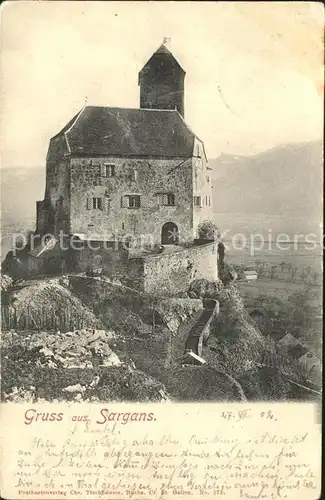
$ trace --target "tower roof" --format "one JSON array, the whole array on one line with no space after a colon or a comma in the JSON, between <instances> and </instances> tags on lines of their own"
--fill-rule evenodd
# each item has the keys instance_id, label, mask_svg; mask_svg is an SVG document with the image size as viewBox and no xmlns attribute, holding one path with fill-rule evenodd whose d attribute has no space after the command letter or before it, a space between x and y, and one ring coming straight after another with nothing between
<instances>
[{"instance_id":1,"label":"tower roof","mask_svg":"<svg viewBox=\"0 0 325 500\"><path fill-rule=\"evenodd\" d=\"M158 57L158 58L163 57L173 63L177 65L180 70L181 70L185 75L186 73L172 53L167 46L168 42L164 40L164 41L153 54L146 63L140 71L139 73L139 77L146 68L148 66L150 66L151 62Z\"/></svg>"}]
</instances>

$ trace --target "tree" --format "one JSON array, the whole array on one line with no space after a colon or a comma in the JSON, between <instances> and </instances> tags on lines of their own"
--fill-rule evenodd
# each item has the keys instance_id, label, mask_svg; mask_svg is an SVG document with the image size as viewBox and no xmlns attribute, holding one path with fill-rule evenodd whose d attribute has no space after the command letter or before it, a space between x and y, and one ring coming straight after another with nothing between
<instances>
[{"instance_id":1,"label":"tree","mask_svg":"<svg viewBox=\"0 0 325 500\"><path fill-rule=\"evenodd\" d=\"M312 270L312 266L311 265L307 265L306 267L305 265L305 272L308 278L309 275L310 276Z\"/></svg>"},{"instance_id":2,"label":"tree","mask_svg":"<svg viewBox=\"0 0 325 500\"><path fill-rule=\"evenodd\" d=\"M259 261L259 273L260 275L264 275L264 272L266 268L266 263L263 261Z\"/></svg>"},{"instance_id":3,"label":"tree","mask_svg":"<svg viewBox=\"0 0 325 500\"><path fill-rule=\"evenodd\" d=\"M216 240L220 238L220 232L215 224L210 220L205 220L199 224L197 230L198 238L201 239L212 240Z\"/></svg>"},{"instance_id":4,"label":"tree","mask_svg":"<svg viewBox=\"0 0 325 500\"><path fill-rule=\"evenodd\" d=\"M317 272L314 272L312 276L314 283L315 284L317 284L319 275L318 274Z\"/></svg>"},{"instance_id":5,"label":"tree","mask_svg":"<svg viewBox=\"0 0 325 500\"><path fill-rule=\"evenodd\" d=\"M305 270L304 269L300 275L300 277L303 282L304 284L307 277L307 274Z\"/></svg>"},{"instance_id":6,"label":"tree","mask_svg":"<svg viewBox=\"0 0 325 500\"><path fill-rule=\"evenodd\" d=\"M270 277L271 279L275 278L276 274L277 265L272 265L271 268L270 273Z\"/></svg>"}]
</instances>

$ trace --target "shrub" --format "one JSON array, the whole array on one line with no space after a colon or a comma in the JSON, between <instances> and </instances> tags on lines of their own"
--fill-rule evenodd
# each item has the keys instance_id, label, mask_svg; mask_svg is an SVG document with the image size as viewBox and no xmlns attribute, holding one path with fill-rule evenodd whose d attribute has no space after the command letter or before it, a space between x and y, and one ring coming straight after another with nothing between
<instances>
[{"instance_id":1,"label":"shrub","mask_svg":"<svg viewBox=\"0 0 325 500\"><path fill-rule=\"evenodd\" d=\"M232 283L229 283L226 287L221 280L211 281L202 278L193 281L190 285L188 292L188 296L191 298L206 298L215 299L222 303L230 299L235 299L239 298L239 294L236 286Z\"/></svg>"},{"instance_id":2,"label":"shrub","mask_svg":"<svg viewBox=\"0 0 325 500\"><path fill-rule=\"evenodd\" d=\"M236 269L232 267L228 264L224 264L223 268L219 270L219 275L224 285L228 285L228 284L237 280L238 276Z\"/></svg>"},{"instance_id":3,"label":"shrub","mask_svg":"<svg viewBox=\"0 0 325 500\"><path fill-rule=\"evenodd\" d=\"M216 225L210 220L208 220L201 222L198 226L197 233L199 239L216 240L220 238L220 233Z\"/></svg>"}]
</instances>

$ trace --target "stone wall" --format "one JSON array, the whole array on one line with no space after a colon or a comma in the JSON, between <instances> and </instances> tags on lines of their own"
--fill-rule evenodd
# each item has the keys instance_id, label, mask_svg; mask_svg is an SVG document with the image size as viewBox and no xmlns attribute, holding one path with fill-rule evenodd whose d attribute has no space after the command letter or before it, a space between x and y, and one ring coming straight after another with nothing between
<instances>
[{"instance_id":1,"label":"stone wall","mask_svg":"<svg viewBox=\"0 0 325 500\"><path fill-rule=\"evenodd\" d=\"M127 254L116 247L114 241L109 249L107 242L92 242L93 250L87 246L78 250L72 251L73 257L71 260L73 263L71 271L78 272L85 272L96 269L101 268L104 276L106 276L113 280L131 288L138 290L144 290L144 267L143 260L138 258L128 259Z\"/></svg>"},{"instance_id":2,"label":"stone wall","mask_svg":"<svg viewBox=\"0 0 325 500\"><path fill-rule=\"evenodd\" d=\"M156 255L143 258L144 262L144 292L164 296L169 296L182 294L187 291L190 283L193 279L203 278L214 281L218 278L217 259L217 247L214 242L210 242L202 245L188 247L176 252Z\"/></svg>"},{"instance_id":3,"label":"stone wall","mask_svg":"<svg viewBox=\"0 0 325 500\"><path fill-rule=\"evenodd\" d=\"M51 139L47 155L46 164L46 185L44 203L38 206L37 213L37 222L36 226L39 233L47 232L53 234L58 234L61 230L66 233L69 233L70 206L70 160L68 156L69 152L64 137L55 137Z\"/></svg>"},{"instance_id":4,"label":"stone wall","mask_svg":"<svg viewBox=\"0 0 325 500\"><path fill-rule=\"evenodd\" d=\"M195 138L193 158L175 158L171 159L106 157L78 158L70 157L64 137L55 137L51 139L47 157L45 203L38 205L37 230L58 234L61 229L66 233L83 233L89 238L97 236L107 238L113 234L120 236L127 235L141 236L151 244L160 243L163 224L169 222L176 224L180 243L196 238L198 223L212 218L212 189L210 173L208 169L203 143ZM138 208L130 208L121 203L124 195L140 195L142 205ZM172 206L161 205L159 194L173 193L176 203ZM115 175L111 177L105 176L105 164L114 165ZM99 208L93 208L92 198L100 198L103 205ZM201 206L194 206L193 196L201 196Z\"/></svg>"},{"instance_id":5,"label":"stone wall","mask_svg":"<svg viewBox=\"0 0 325 500\"><path fill-rule=\"evenodd\" d=\"M167 222L173 222L178 226L180 241L193 237L193 211L191 158L159 159L135 159L103 157L99 158L71 158L71 233L85 233L87 237L117 234L121 236L128 234L139 236L151 235L154 243L160 243L162 226ZM122 197L128 194L141 194L141 208L124 208L121 203ZM175 193L175 206L159 206L158 201L158 193ZM98 197L104 200L102 209L95 209L87 207L87 198ZM102 168L105 164L111 164L115 166L115 177L102 176Z\"/></svg>"},{"instance_id":6,"label":"stone wall","mask_svg":"<svg viewBox=\"0 0 325 500\"><path fill-rule=\"evenodd\" d=\"M202 278L213 281L218 278L217 255L217 245L212 242L180 249L176 251L133 258L128 258L128 253L114 248L112 243L112 248L103 247L103 243L97 242L99 248L95 251L87 247L74 251L74 259L70 259L72 272L85 272L90 269L101 268L104 275L115 281L133 289L150 294L164 297L182 295L186 293L192 280Z\"/></svg>"}]
</instances>

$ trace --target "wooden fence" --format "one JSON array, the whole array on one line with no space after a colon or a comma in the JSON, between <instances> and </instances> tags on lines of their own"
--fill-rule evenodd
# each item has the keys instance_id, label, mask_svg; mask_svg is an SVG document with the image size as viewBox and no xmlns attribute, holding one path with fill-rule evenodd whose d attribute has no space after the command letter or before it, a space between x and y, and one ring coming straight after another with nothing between
<instances>
[{"instance_id":1,"label":"wooden fence","mask_svg":"<svg viewBox=\"0 0 325 500\"><path fill-rule=\"evenodd\" d=\"M89 317L86 319L86 313L82 314L76 315L76 310L70 307L58 308L53 308L43 307L36 310L28 306L24 311L19 313L14 306L3 305L1 308L1 327L4 332L12 329L18 331L24 330L43 331L72 331L84 328L89 328ZM90 325L96 327L100 325Z\"/></svg>"}]
</instances>

